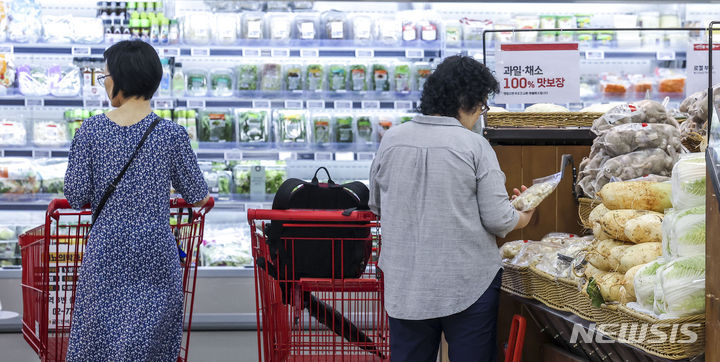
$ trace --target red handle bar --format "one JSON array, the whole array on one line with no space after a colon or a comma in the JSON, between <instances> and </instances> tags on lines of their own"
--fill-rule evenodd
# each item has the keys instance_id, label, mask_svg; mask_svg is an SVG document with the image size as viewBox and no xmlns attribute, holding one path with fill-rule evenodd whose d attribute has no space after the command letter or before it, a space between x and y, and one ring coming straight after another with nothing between
<instances>
[{"instance_id":1,"label":"red handle bar","mask_svg":"<svg viewBox=\"0 0 720 362\"><path fill-rule=\"evenodd\" d=\"M67 199L54 199L50 201L48 206L47 213L51 214L57 210L68 209L73 209ZM189 208L193 206L187 203L186 201L180 198L172 198L170 201L170 208ZM200 208L200 212L205 213L209 212L214 206L214 198L210 197L206 203ZM86 209L90 209L92 207L90 205L86 205L82 208Z\"/></svg>"},{"instance_id":2,"label":"red handle bar","mask_svg":"<svg viewBox=\"0 0 720 362\"><path fill-rule=\"evenodd\" d=\"M338 222L368 222L378 219L371 211L354 211L348 216L344 216L342 210L332 211L308 210L279 210L257 209L248 209L247 212L248 221L251 225L254 220L276 220L299 221L315 221Z\"/></svg>"}]
</instances>

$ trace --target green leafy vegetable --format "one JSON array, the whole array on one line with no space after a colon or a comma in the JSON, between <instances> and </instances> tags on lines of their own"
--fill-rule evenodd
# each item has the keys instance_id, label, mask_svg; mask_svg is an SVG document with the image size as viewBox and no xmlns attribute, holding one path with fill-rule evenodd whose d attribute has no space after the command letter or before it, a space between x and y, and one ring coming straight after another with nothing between
<instances>
[{"instance_id":1,"label":"green leafy vegetable","mask_svg":"<svg viewBox=\"0 0 720 362\"><path fill-rule=\"evenodd\" d=\"M596 282L595 278L590 278L586 290L591 299L591 302L594 307L599 307L605 302L601 294L599 287Z\"/></svg>"}]
</instances>

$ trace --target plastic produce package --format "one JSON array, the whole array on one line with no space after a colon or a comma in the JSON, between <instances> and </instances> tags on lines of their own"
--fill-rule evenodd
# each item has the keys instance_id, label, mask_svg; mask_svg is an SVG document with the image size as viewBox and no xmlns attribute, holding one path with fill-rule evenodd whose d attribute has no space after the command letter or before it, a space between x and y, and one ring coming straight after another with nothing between
<instances>
[{"instance_id":1,"label":"plastic produce package","mask_svg":"<svg viewBox=\"0 0 720 362\"><path fill-rule=\"evenodd\" d=\"M213 96L222 97L228 97L232 96L234 92L234 88L233 81L234 78L232 70L228 69L216 69L211 72L210 77L210 82L211 92Z\"/></svg>"},{"instance_id":2,"label":"plastic produce package","mask_svg":"<svg viewBox=\"0 0 720 362\"><path fill-rule=\"evenodd\" d=\"M312 139L314 143L321 147L326 144L331 142L333 132L332 123L332 117L328 114L312 114Z\"/></svg>"},{"instance_id":3,"label":"plastic produce package","mask_svg":"<svg viewBox=\"0 0 720 362\"><path fill-rule=\"evenodd\" d=\"M677 209L683 209L705 204L706 194L706 163L704 153L693 153L695 154L683 155L673 168L671 178L673 192L672 197L672 204Z\"/></svg>"},{"instance_id":4,"label":"plastic produce package","mask_svg":"<svg viewBox=\"0 0 720 362\"><path fill-rule=\"evenodd\" d=\"M68 164L67 160L47 159L34 161L34 165L41 180L41 193L60 195L63 195L64 179Z\"/></svg>"},{"instance_id":5,"label":"plastic produce package","mask_svg":"<svg viewBox=\"0 0 720 362\"><path fill-rule=\"evenodd\" d=\"M325 83L324 68L322 64L308 64L305 70L305 81L306 85L305 89L309 91L317 92L322 91L325 87Z\"/></svg>"},{"instance_id":6,"label":"plastic produce package","mask_svg":"<svg viewBox=\"0 0 720 362\"><path fill-rule=\"evenodd\" d=\"M48 71L50 82L50 93L55 96L60 97L71 97L76 96L79 94L82 87L80 70L75 66L71 65L63 66L56 65L50 67Z\"/></svg>"},{"instance_id":7,"label":"plastic produce package","mask_svg":"<svg viewBox=\"0 0 720 362\"><path fill-rule=\"evenodd\" d=\"M318 31L319 27L318 15L313 13L300 13L295 16L294 23L294 34L293 38L298 39L305 40L309 40L318 39L320 31Z\"/></svg>"},{"instance_id":8,"label":"plastic produce package","mask_svg":"<svg viewBox=\"0 0 720 362\"><path fill-rule=\"evenodd\" d=\"M539 242L528 242L523 245L521 249L512 260L510 263L517 266L524 267L541 262L546 258L556 258L556 254L562 247L556 244Z\"/></svg>"},{"instance_id":9,"label":"plastic produce package","mask_svg":"<svg viewBox=\"0 0 720 362\"><path fill-rule=\"evenodd\" d=\"M675 257L683 257L699 255L704 255L706 248L706 212L705 205L682 210L674 210L666 228L667 247L670 254Z\"/></svg>"},{"instance_id":10,"label":"plastic produce package","mask_svg":"<svg viewBox=\"0 0 720 362\"><path fill-rule=\"evenodd\" d=\"M328 90L337 92L340 91L345 91L346 89L348 75L346 66L341 64L333 64L329 66L328 77Z\"/></svg>"},{"instance_id":11,"label":"plastic produce package","mask_svg":"<svg viewBox=\"0 0 720 362\"><path fill-rule=\"evenodd\" d=\"M56 121L46 120L48 121L34 120L33 135L33 141L36 146L63 146L67 144L69 140L67 123L63 121Z\"/></svg>"},{"instance_id":12,"label":"plastic produce package","mask_svg":"<svg viewBox=\"0 0 720 362\"><path fill-rule=\"evenodd\" d=\"M670 175L673 166L677 159L677 154L671 155L660 149L654 148L641 150L615 157L608 160L603 164L598 173L594 185L594 190L599 190L614 178L620 180L628 180L633 179L650 174L656 174L665 176Z\"/></svg>"},{"instance_id":13,"label":"plastic produce package","mask_svg":"<svg viewBox=\"0 0 720 362\"><path fill-rule=\"evenodd\" d=\"M0 54L0 95L3 95L7 93L7 89L13 86L16 76L16 69L14 63L14 58L12 54Z\"/></svg>"},{"instance_id":14,"label":"plastic produce package","mask_svg":"<svg viewBox=\"0 0 720 362\"><path fill-rule=\"evenodd\" d=\"M659 281L661 285L663 294L664 310L667 314L678 317L703 313L705 310L705 255L698 255L690 257L679 258L667 264L658 274Z\"/></svg>"},{"instance_id":15,"label":"plastic produce package","mask_svg":"<svg viewBox=\"0 0 720 362\"><path fill-rule=\"evenodd\" d=\"M262 110L250 110L234 109L235 117L238 123L239 137L239 141L243 143L260 143L269 142L269 134L270 128L268 111Z\"/></svg>"},{"instance_id":16,"label":"plastic produce package","mask_svg":"<svg viewBox=\"0 0 720 362\"><path fill-rule=\"evenodd\" d=\"M237 194L244 195L250 194L251 182L251 171L252 167L256 166L256 163L243 163L233 167L233 173L234 185L233 192ZM286 178L287 174L284 166L278 165L264 165L261 163L264 167L265 177L265 186L264 193L268 195L274 195Z\"/></svg>"},{"instance_id":17,"label":"plastic produce package","mask_svg":"<svg viewBox=\"0 0 720 362\"><path fill-rule=\"evenodd\" d=\"M366 65L362 64L351 64L350 67L350 90L357 92L367 91L367 82L368 70Z\"/></svg>"},{"instance_id":18,"label":"plastic produce package","mask_svg":"<svg viewBox=\"0 0 720 362\"><path fill-rule=\"evenodd\" d=\"M657 102L649 100L643 100L630 105L626 104L622 104L614 107L608 111L601 117L595 120L592 127L592 131L599 135L616 126L629 123L645 123L652 124L656 123L669 124L674 126L678 126L677 121L668 115L664 106Z\"/></svg>"},{"instance_id":19,"label":"plastic produce package","mask_svg":"<svg viewBox=\"0 0 720 362\"><path fill-rule=\"evenodd\" d=\"M45 96L50 94L50 80L47 69L43 67L34 65L21 65L17 70L18 86L20 93L26 96Z\"/></svg>"},{"instance_id":20,"label":"plastic produce package","mask_svg":"<svg viewBox=\"0 0 720 362\"><path fill-rule=\"evenodd\" d=\"M303 71L302 66L298 64L286 64L283 69L284 75L285 89L288 91L302 91L303 87L303 79L302 81Z\"/></svg>"},{"instance_id":21,"label":"plastic produce package","mask_svg":"<svg viewBox=\"0 0 720 362\"><path fill-rule=\"evenodd\" d=\"M281 64L273 63L267 63L262 65L261 86L261 90L266 91L278 91L282 90L283 79L282 72L282 68Z\"/></svg>"},{"instance_id":22,"label":"plastic produce package","mask_svg":"<svg viewBox=\"0 0 720 362\"><path fill-rule=\"evenodd\" d=\"M43 41L50 43L61 43L65 44L73 42L73 17L69 15L56 16L52 15L42 15L43 37Z\"/></svg>"},{"instance_id":23,"label":"plastic produce package","mask_svg":"<svg viewBox=\"0 0 720 362\"><path fill-rule=\"evenodd\" d=\"M39 192L41 184L37 174L30 160L22 158L17 158L5 157L0 160L0 170L4 171L0 173L0 194L33 194Z\"/></svg>"},{"instance_id":24,"label":"plastic produce package","mask_svg":"<svg viewBox=\"0 0 720 362\"><path fill-rule=\"evenodd\" d=\"M652 311L655 297L655 287L658 283L657 272L660 267L664 265L664 261L659 259L641 266L634 276L634 284L633 282L637 303L644 309Z\"/></svg>"},{"instance_id":25,"label":"plastic produce package","mask_svg":"<svg viewBox=\"0 0 720 362\"><path fill-rule=\"evenodd\" d=\"M41 38L42 34L41 12L40 7L34 0L16 0L9 3L10 16L7 28L7 39L12 42L25 43L36 42Z\"/></svg>"},{"instance_id":26,"label":"plastic produce package","mask_svg":"<svg viewBox=\"0 0 720 362\"><path fill-rule=\"evenodd\" d=\"M506 242L499 248L501 258L503 259L503 262L510 262L522 249L525 244L529 242L528 240L516 240L514 241Z\"/></svg>"},{"instance_id":27,"label":"plastic produce package","mask_svg":"<svg viewBox=\"0 0 720 362\"><path fill-rule=\"evenodd\" d=\"M357 42L364 43L368 43L372 38L372 18L368 16L360 15L352 18L352 38Z\"/></svg>"},{"instance_id":28,"label":"plastic produce package","mask_svg":"<svg viewBox=\"0 0 720 362\"><path fill-rule=\"evenodd\" d=\"M669 154L678 153L681 148L679 129L671 125L667 124L630 123L616 126L611 128L596 139L593 143L593 149L602 148L605 150L606 154L612 157L632 152L639 149L650 148L659 148L664 150Z\"/></svg>"},{"instance_id":29,"label":"plastic produce package","mask_svg":"<svg viewBox=\"0 0 720 362\"><path fill-rule=\"evenodd\" d=\"M73 41L74 43L85 44L97 44L103 42L104 38L104 28L102 19L91 17L75 17L72 19Z\"/></svg>"},{"instance_id":30,"label":"plastic produce package","mask_svg":"<svg viewBox=\"0 0 720 362\"><path fill-rule=\"evenodd\" d=\"M222 170L216 170L212 171L204 171L203 175L208 186L210 192L215 194L224 195L228 195L231 193L230 186L232 182L232 175L230 171Z\"/></svg>"},{"instance_id":31,"label":"plastic produce package","mask_svg":"<svg viewBox=\"0 0 720 362\"><path fill-rule=\"evenodd\" d=\"M564 113L570 111L566 107L558 105L547 103L538 103L528 107L523 111L531 113L535 112L540 113Z\"/></svg>"},{"instance_id":32,"label":"plastic produce package","mask_svg":"<svg viewBox=\"0 0 720 362\"><path fill-rule=\"evenodd\" d=\"M307 120L307 115L305 111L283 110L276 110L274 118L274 127L276 134L276 141L281 144L287 145L298 144L304 144L308 142L308 135L306 122Z\"/></svg>"},{"instance_id":33,"label":"plastic produce package","mask_svg":"<svg viewBox=\"0 0 720 362\"><path fill-rule=\"evenodd\" d=\"M393 44L397 43L400 39L401 35L401 25L398 20L393 17L383 17L375 20L375 39L382 43L389 44Z\"/></svg>"},{"instance_id":34,"label":"plastic produce package","mask_svg":"<svg viewBox=\"0 0 720 362\"><path fill-rule=\"evenodd\" d=\"M329 11L322 14L322 21L324 25L324 38L327 39L340 40L349 38L347 20L345 15L343 12L335 11Z\"/></svg>"},{"instance_id":35,"label":"plastic produce package","mask_svg":"<svg viewBox=\"0 0 720 362\"><path fill-rule=\"evenodd\" d=\"M373 122L370 115L359 115L356 119L357 139L360 143L371 144L374 142L374 129Z\"/></svg>"},{"instance_id":36,"label":"plastic produce package","mask_svg":"<svg viewBox=\"0 0 720 362\"><path fill-rule=\"evenodd\" d=\"M237 89L241 91L252 91L257 90L258 84L258 69L257 65L253 64L245 64L239 66L236 68L237 84Z\"/></svg>"},{"instance_id":37,"label":"plastic produce package","mask_svg":"<svg viewBox=\"0 0 720 362\"><path fill-rule=\"evenodd\" d=\"M285 42L289 41L291 35L292 27L292 18L290 15L283 13L270 13L267 15L267 19L266 23L268 27L267 31L270 36L270 39L280 42Z\"/></svg>"},{"instance_id":38,"label":"plastic produce package","mask_svg":"<svg viewBox=\"0 0 720 362\"><path fill-rule=\"evenodd\" d=\"M21 146L27 144L27 130L24 122L19 120L5 119L0 119L0 145L5 146Z\"/></svg>"},{"instance_id":39,"label":"plastic produce package","mask_svg":"<svg viewBox=\"0 0 720 362\"><path fill-rule=\"evenodd\" d=\"M409 64L397 64L394 68L394 79L395 91L399 93L407 93L412 90L411 83L411 72Z\"/></svg>"},{"instance_id":40,"label":"plastic produce package","mask_svg":"<svg viewBox=\"0 0 720 362\"><path fill-rule=\"evenodd\" d=\"M183 23L183 33L185 42L189 44L200 45L205 45L210 44L212 32L212 22L215 18L211 13L203 12L199 12L197 13L192 13L185 16Z\"/></svg>"},{"instance_id":41,"label":"plastic produce package","mask_svg":"<svg viewBox=\"0 0 720 362\"><path fill-rule=\"evenodd\" d=\"M265 38L265 33L264 14L259 12L243 12L242 27L242 35L245 39L254 40L261 39Z\"/></svg>"},{"instance_id":42,"label":"plastic produce package","mask_svg":"<svg viewBox=\"0 0 720 362\"><path fill-rule=\"evenodd\" d=\"M353 143L354 139L353 122L353 117L350 115L335 115L333 118L333 122L335 127L334 134L335 135L334 140L337 143Z\"/></svg>"},{"instance_id":43,"label":"plastic produce package","mask_svg":"<svg viewBox=\"0 0 720 362\"><path fill-rule=\"evenodd\" d=\"M231 45L236 43L237 39L237 27L238 16L234 13L219 13L215 15L215 21L212 28L213 43L225 45Z\"/></svg>"},{"instance_id":44,"label":"plastic produce package","mask_svg":"<svg viewBox=\"0 0 720 362\"><path fill-rule=\"evenodd\" d=\"M233 118L232 114L227 112L199 111L198 132L198 140L204 142L231 142L235 141L235 134Z\"/></svg>"},{"instance_id":45,"label":"plastic produce package","mask_svg":"<svg viewBox=\"0 0 720 362\"><path fill-rule=\"evenodd\" d=\"M535 208L548 196L552 193L560 182L563 173L557 173L552 175L534 180L532 186L512 201L512 205L519 211L527 211Z\"/></svg>"},{"instance_id":46,"label":"plastic produce package","mask_svg":"<svg viewBox=\"0 0 720 362\"><path fill-rule=\"evenodd\" d=\"M208 75L206 71L202 70L187 70L186 73L186 92L188 96L203 96L207 95L208 91Z\"/></svg>"},{"instance_id":47,"label":"plastic produce package","mask_svg":"<svg viewBox=\"0 0 720 362\"><path fill-rule=\"evenodd\" d=\"M371 84L372 84L371 90L376 91L389 91L391 86L390 83L390 74L387 66L383 64L372 64Z\"/></svg>"}]
</instances>

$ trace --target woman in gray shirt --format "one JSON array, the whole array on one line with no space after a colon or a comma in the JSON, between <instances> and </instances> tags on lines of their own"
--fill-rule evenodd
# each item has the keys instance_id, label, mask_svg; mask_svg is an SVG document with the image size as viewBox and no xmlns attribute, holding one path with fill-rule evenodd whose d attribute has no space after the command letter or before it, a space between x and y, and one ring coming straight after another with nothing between
<instances>
[{"instance_id":1,"label":"woman in gray shirt","mask_svg":"<svg viewBox=\"0 0 720 362\"><path fill-rule=\"evenodd\" d=\"M505 177L499 166L496 155L486 139L470 130L482 115L486 114L488 96L498 90L498 84L489 70L473 58L465 56L453 56L444 60L427 80L421 98L420 114L411 122L392 128L385 133L370 172L370 207L382 220L383 244L379 262L385 281L385 305L390 318L392 361L436 361L441 332L445 332L451 361L496 361L496 332L498 299L501 276L501 261L496 244L496 237L503 237L512 230L523 228L529 223L534 211L518 212L511 205L505 189Z\"/></svg>"}]
</instances>

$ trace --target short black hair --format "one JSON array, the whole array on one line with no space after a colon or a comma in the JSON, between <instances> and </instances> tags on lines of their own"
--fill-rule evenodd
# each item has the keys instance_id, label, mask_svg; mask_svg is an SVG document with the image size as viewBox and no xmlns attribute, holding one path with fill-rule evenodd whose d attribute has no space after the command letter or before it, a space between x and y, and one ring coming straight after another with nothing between
<instances>
[{"instance_id":1,"label":"short black hair","mask_svg":"<svg viewBox=\"0 0 720 362\"><path fill-rule=\"evenodd\" d=\"M457 118L460 110L467 112L473 112L488 99L490 95L499 91L498 83L488 68L472 57L456 55L445 59L428 78L424 85L419 110L423 115L438 115Z\"/></svg>"},{"instance_id":2,"label":"short black hair","mask_svg":"<svg viewBox=\"0 0 720 362\"><path fill-rule=\"evenodd\" d=\"M121 90L124 97L128 98L135 97L141 97L147 100L151 99L159 86L163 73L161 62L155 49L147 43L139 40L122 41L115 44L110 47L104 52L103 56L107 66L107 71L112 78L114 86L112 92L112 97L117 96Z\"/></svg>"}]
</instances>

